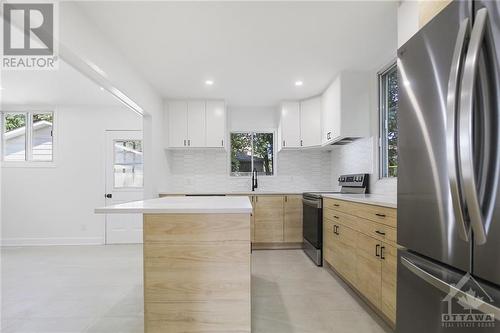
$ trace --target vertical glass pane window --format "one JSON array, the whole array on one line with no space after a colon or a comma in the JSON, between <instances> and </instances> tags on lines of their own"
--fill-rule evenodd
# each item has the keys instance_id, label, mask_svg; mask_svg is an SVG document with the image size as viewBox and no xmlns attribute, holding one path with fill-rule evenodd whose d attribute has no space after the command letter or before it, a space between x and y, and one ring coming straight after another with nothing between
<instances>
[{"instance_id":1,"label":"vertical glass pane window","mask_svg":"<svg viewBox=\"0 0 500 333\"><path fill-rule=\"evenodd\" d=\"M273 133L254 133L253 138L253 168L257 169L258 174L265 175L273 175L273 138Z\"/></svg>"},{"instance_id":2,"label":"vertical glass pane window","mask_svg":"<svg viewBox=\"0 0 500 333\"><path fill-rule=\"evenodd\" d=\"M274 175L274 142L273 133L260 133L248 132L246 133L231 133L231 176L250 176L253 169L257 170L258 174L263 175Z\"/></svg>"},{"instance_id":3,"label":"vertical glass pane window","mask_svg":"<svg viewBox=\"0 0 500 333\"><path fill-rule=\"evenodd\" d=\"M114 140L114 188L123 188L132 187L139 188L143 187L143 161L142 140Z\"/></svg>"},{"instance_id":4,"label":"vertical glass pane window","mask_svg":"<svg viewBox=\"0 0 500 333\"><path fill-rule=\"evenodd\" d=\"M4 158L5 161L26 161L26 114L22 113L5 113L4 116L3 126Z\"/></svg>"},{"instance_id":5,"label":"vertical glass pane window","mask_svg":"<svg viewBox=\"0 0 500 333\"><path fill-rule=\"evenodd\" d=\"M250 175L252 168L252 133L231 133L231 176L241 176Z\"/></svg>"},{"instance_id":6,"label":"vertical glass pane window","mask_svg":"<svg viewBox=\"0 0 500 333\"><path fill-rule=\"evenodd\" d=\"M381 178L388 177L397 177L398 159L398 151L397 147L398 135L398 127L397 123L398 115L398 87L397 68L395 64L387 70L379 75L380 92L380 131L381 135L380 140L380 174Z\"/></svg>"},{"instance_id":7,"label":"vertical glass pane window","mask_svg":"<svg viewBox=\"0 0 500 333\"><path fill-rule=\"evenodd\" d=\"M34 113L32 117L32 161L53 161L53 113Z\"/></svg>"}]
</instances>

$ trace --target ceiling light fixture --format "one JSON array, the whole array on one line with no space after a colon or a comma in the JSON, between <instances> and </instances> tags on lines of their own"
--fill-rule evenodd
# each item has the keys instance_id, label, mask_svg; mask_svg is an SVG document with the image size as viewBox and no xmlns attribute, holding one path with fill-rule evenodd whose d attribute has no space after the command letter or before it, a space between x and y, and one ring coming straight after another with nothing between
<instances>
[{"instance_id":1,"label":"ceiling light fixture","mask_svg":"<svg viewBox=\"0 0 500 333\"><path fill-rule=\"evenodd\" d=\"M214 82L213 80L206 80L205 83L206 85L211 86L215 83Z\"/></svg>"},{"instance_id":2,"label":"ceiling light fixture","mask_svg":"<svg viewBox=\"0 0 500 333\"><path fill-rule=\"evenodd\" d=\"M295 81L295 86L302 86L303 85L303 81L298 80L300 81Z\"/></svg>"}]
</instances>

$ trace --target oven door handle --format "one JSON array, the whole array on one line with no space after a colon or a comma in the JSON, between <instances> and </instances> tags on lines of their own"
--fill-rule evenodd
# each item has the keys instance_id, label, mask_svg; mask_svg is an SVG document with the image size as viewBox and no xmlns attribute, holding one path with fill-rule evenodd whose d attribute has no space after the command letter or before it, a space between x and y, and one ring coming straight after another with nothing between
<instances>
[{"instance_id":1,"label":"oven door handle","mask_svg":"<svg viewBox=\"0 0 500 333\"><path fill-rule=\"evenodd\" d=\"M310 206L320 209L318 208L322 208L322 200L310 200L303 198L302 197L302 201L304 205Z\"/></svg>"}]
</instances>

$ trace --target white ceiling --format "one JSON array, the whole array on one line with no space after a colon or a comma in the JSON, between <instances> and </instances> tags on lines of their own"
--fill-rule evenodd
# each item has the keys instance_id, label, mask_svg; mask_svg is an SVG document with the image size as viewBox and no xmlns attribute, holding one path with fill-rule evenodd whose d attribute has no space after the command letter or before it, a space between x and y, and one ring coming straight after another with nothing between
<instances>
[{"instance_id":1,"label":"white ceiling","mask_svg":"<svg viewBox=\"0 0 500 333\"><path fill-rule=\"evenodd\" d=\"M14 105L18 104L29 105L94 105L105 106L122 105L109 92L101 90L99 86L86 77L69 65L61 61L58 70L50 70L46 71L36 70L13 71L5 70L1 71L1 101L2 105Z\"/></svg>"},{"instance_id":2,"label":"white ceiling","mask_svg":"<svg viewBox=\"0 0 500 333\"><path fill-rule=\"evenodd\" d=\"M80 3L82 10L129 60L132 65L166 98L224 98L231 106L265 106L276 105L281 99L298 99L321 93L332 79L342 70L373 70L379 68L395 56L397 45L397 1L280 2L169 2L101 1ZM208 79L215 80L215 85L208 87L203 83ZM294 87L295 80L305 81L302 87Z\"/></svg>"}]
</instances>

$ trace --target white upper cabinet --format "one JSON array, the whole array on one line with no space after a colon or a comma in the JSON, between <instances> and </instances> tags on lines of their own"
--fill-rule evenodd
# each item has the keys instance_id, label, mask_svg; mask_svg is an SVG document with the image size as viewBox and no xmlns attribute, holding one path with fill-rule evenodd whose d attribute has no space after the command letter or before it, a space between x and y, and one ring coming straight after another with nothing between
<instances>
[{"instance_id":1,"label":"white upper cabinet","mask_svg":"<svg viewBox=\"0 0 500 333\"><path fill-rule=\"evenodd\" d=\"M167 103L168 117L168 136L169 140L168 145L174 148L184 147L187 145L188 131L188 109L187 102L183 101L171 101Z\"/></svg>"},{"instance_id":2,"label":"white upper cabinet","mask_svg":"<svg viewBox=\"0 0 500 333\"><path fill-rule=\"evenodd\" d=\"M322 144L340 135L340 129L341 101L341 96L340 79L336 79L327 89L322 96L322 133Z\"/></svg>"},{"instance_id":3,"label":"white upper cabinet","mask_svg":"<svg viewBox=\"0 0 500 333\"><path fill-rule=\"evenodd\" d=\"M205 101L188 101L188 126L187 147L206 147L206 120L205 105Z\"/></svg>"},{"instance_id":4,"label":"white upper cabinet","mask_svg":"<svg viewBox=\"0 0 500 333\"><path fill-rule=\"evenodd\" d=\"M317 146L321 145L321 97L316 97L307 100L301 101L300 106L300 121L301 143L300 141L302 147L308 147Z\"/></svg>"},{"instance_id":5,"label":"white upper cabinet","mask_svg":"<svg viewBox=\"0 0 500 333\"><path fill-rule=\"evenodd\" d=\"M206 101L206 147L224 147L226 139L226 116L225 101Z\"/></svg>"},{"instance_id":6,"label":"white upper cabinet","mask_svg":"<svg viewBox=\"0 0 500 333\"><path fill-rule=\"evenodd\" d=\"M280 123L281 131L281 148L296 148L300 147L301 134L300 123L300 102L283 102L281 105Z\"/></svg>"},{"instance_id":7,"label":"white upper cabinet","mask_svg":"<svg viewBox=\"0 0 500 333\"><path fill-rule=\"evenodd\" d=\"M370 136L370 74L366 72L342 72L327 89L322 96L321 111L322 127L322 131L321 143L324 145L338 141L344 138L356 138Z\"/></svg>"},{"instance_id":8,"label":"white upper cabinet","mask_svg":"<svg viewBox=\"0 0 500 333\"><path fill-rule=\"evenodd\" d=\"M168 132L168 141L166 145L167 148L219 148L224 147L226 132L226 118L225 105L224 101L215 101L191 100L189 101L170 101L166 103L165 118L167 122L165 127Z\"/></svg>"}]
</instances>

